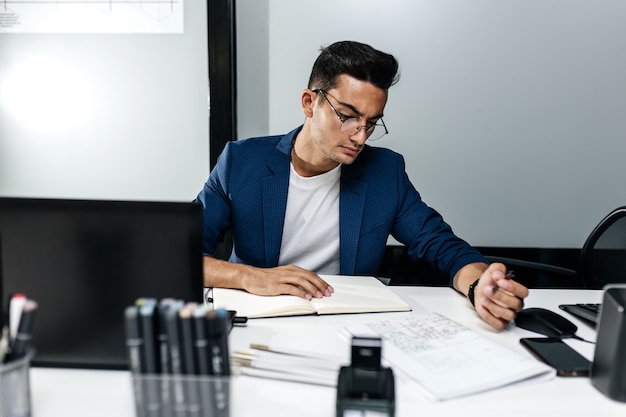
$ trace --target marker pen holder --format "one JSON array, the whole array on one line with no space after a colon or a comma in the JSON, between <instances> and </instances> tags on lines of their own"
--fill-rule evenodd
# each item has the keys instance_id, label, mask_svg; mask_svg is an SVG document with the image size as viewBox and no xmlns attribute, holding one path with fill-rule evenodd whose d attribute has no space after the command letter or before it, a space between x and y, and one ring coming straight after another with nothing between
<instances>
[{"instance_id":1,"label":"marker pen holder","mask_svg":"<svg viewBox=\"0 0 626 417\"><path fill-rule=\"evenodd\" d=\"M167 416L178 417L230 417L231 391L231 377L227 376L173 375L166 374L160 375L140 374L132 373L132 381L137 417Z\"/></svg>"},{"instance_id":2,"label":"marker pen holder","mask_svg":"<svg viewBox=\"0 0 626 417\"><path fill-rule=\"evenodd\" d=\"M30 350L26 355L21 358L4 363L0 365L0 417L31 417L30 385L29 372L31 359L34 355L34 351Z\"/></svg>"}]
</instances>

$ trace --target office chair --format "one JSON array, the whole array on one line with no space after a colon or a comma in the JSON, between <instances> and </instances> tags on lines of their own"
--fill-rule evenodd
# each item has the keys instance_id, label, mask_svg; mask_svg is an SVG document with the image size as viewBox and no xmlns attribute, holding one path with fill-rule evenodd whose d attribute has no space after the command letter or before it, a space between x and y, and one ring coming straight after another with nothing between
<instances>
[{"instance_id":1,"label":"office chair","mask_svg":"<svg viewBox=\"0 0 626 417\"><path fill-rule=\"evenodd\" d=\"M583 247L581 254L580 273L587 288L600 288L609 283L626 283L626 205L614 210L599 223L590 235Z\"/></svg>"},{"instance_id":2,"label":"office chair","mask_svg":"<svg viewBox=\"0 0 626 417\"><path fill-rule=\"evenodd\" d=\"M579 266L578 271L553 265L510 258L493 256L485 256L492 262L501 262L513 267L518 266L564 276L572 279L573 284L578 283L589 289L600 289L608 283L626 283L626 205L612 211L600 221L587 238L580 253Z\"/></svg>"}]
</instances>

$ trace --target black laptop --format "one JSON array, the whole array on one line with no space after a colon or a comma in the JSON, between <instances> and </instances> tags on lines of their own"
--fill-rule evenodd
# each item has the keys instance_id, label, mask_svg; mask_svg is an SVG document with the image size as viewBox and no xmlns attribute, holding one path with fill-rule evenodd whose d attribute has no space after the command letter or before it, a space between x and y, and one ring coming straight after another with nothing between
<instances>
[{"instance_id":1,"label":"black laptop","mask_svg":"<svg viewBox=\"0 0 626 417\"><path fill-rule=\"evenodd\" d=\"M126 369L128 365L123 317L124 308L140 297L171 298L202 302L202 223L200 206L194 203L12 198L0 198L0 270L5 298L14 293L22 293L39 303L33 337L36 354L32 365L93 368Z\"/></svg>"}]
</instances>

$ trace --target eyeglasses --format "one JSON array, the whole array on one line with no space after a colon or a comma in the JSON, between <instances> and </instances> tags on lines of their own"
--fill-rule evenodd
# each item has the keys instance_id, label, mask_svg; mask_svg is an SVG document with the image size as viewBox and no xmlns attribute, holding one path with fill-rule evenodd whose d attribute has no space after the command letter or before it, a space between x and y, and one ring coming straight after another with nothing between
<instances>
[{"instance_id":1,"label":"eyeglasses","mask_svg":"<svg viewBox=\"0 0 626 417\"><path fill-rule=\"evenodd\" d=\"M314 89L313 92L317 93L320 92L341 122L340 128L340 132L348 136L356 135L363 127L365 130L366 137L368 141L373 141L381 139L384 136L389 133L387 128L383 120L379 119L380 123L365 125L360 125L360 119L356 117L351 117L340 114L332 104L328 98L325 91L321 89Z\"/></svg>"}]
</instances>

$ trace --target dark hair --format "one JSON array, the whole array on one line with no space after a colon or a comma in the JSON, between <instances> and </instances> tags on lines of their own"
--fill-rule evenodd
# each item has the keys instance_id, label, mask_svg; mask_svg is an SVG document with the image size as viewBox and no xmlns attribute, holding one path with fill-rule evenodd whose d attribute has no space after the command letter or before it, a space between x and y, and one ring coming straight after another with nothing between
<instances>
[{"instance_id":1,"label":"dark hair","mask_svg":"<svg viewBox=\"0 0 626 417\"><path fill-rule=\"evenodd\" d=\"M342 74L346 74L359 80L369 82L386 91L399 80L398 63L394 56L377 50L366 44L350 41L340 41L326 47L321 48L321 52L313 66L309 81L308 88L317 88L325 90L330 90L336 86L337 77Z\"/></svg>"}]
</instances>

